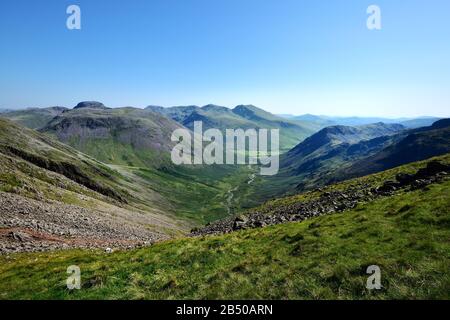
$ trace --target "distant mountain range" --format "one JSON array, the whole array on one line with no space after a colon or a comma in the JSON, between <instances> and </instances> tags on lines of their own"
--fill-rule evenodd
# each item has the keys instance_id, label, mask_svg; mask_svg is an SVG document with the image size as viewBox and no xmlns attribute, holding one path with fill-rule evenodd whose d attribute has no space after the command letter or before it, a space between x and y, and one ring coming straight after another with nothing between
<instances>
[{"instance_id":1,"label":"distant mountain range","mask_svg":"<svg viewBox=\"0 0 450 320\"><path fill-rule=\"evenodd\" d=\"M343 117L321 116L316 115L308 114L297 116L287 114L279 115L279 116L293 121L308 122L322 127L337 125L353 126L357 126L380 122L387 123L394 123L401 124L408 128L415 128L429 126L443 118L433 117L401 118L391 119L392 118L372 117Z\"/></svg>"},{"instance_id":2,"label":"distant mountain range","mask_svg":"<svg viewBox=\"0 0 450 320\"><path fill-rule=\"evenodd\" d=\"M34 108L4 111L1 116L12 120L30 128L48 130L52 131L51 127L43 128L48 125L53 126L64 118L72 117L82 110L91 110L91 114L96 113L96 117L101 117L100 113L108 114L108 117L132 117L136 119L141 117L148 118L156 118L161 115L187 128L192 130L195 121L202 121L204 130L211 128L217 128L221 130L242 128L243 129L253 129L265 128L269 129L282 128L280 135L280 145L285 152L319 129L315 123L293 121L277 116L251 105L240 105L232 109L211 104L202 107L194 106L181 106L165 108L160 106L148 106L145 110L131 107L117 108L109 108L97 101L86 101L80 103L72 109L62 107ZM57 116L62 118L49 123ZM175 128L173 123L166 128ZM161 121L161 116L157 121Z\"/></svg>"},{"instance_id":3,"label":"distant mountain range","mask_svg":"<svg viewBox=\"0 0 450 320\"><path fill-rule=\"evenodd\" d=\"M194 106L182 106L166 108L155 106L150 106L145 109L162 114L180 123L187 128L192 129L195 121L202 121L204 129L215 128L222 130L239 128L246 129L254 128L255 129L263 128L270 129L281 128L280 135L280 146L286 151L311 134L315 132L315 126L310 126L309 124L292 121L283 118L272 114L252 105L239 105L232 109L220 106L210 104L202 107Z\"/></svg>"},{"instance_id":4,"label":"distant mountain range","mask_svg":"<svg viewBox=\"0 0 450 320\"><path fill-rule=\"evenodd\" d=\"M151 199L160 199L149 205L159 210L166 207L168 212L175 212L192 220L208 221L232 211L231 207L259 203L269 198L310 189L330 183L381 171L403 164L450 152L450 140L448 134L448 120L435 120L436 118L401 119L359 118L355 117L345 118L305 115L288 119L274 115L252 105L239 105L232 109L216 105L170 107L150 106L144 109L130 107L110 108L99 102L85 100L71 109L61 107L39 108L4 112L0 116L39 131L34 133L52 137L105 165L118 171L136 184L136 189L152 189ZM170 139L171 133L178 128L193 129L194 121L202 121L204 130L211 128L226 129L279 128L282 151L279 174L273 177L253 179L251 185L246 183L251 170L232 166L174 166L170 160L170 152L174 144ZM232 191L238 183L246 185L237 192ZM137 197L141 199L143 195L138 191ZM334 124L338 122L355 125ZM10 140L6 145L13 146Z\"/></svg>"}]
</instances>

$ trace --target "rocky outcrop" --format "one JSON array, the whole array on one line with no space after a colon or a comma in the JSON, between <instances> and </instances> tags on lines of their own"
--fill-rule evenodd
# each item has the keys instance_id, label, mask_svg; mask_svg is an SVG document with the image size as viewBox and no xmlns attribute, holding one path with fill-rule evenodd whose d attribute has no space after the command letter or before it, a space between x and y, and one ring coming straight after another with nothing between
<instances>
[{"instance_id":1,"label":"rocky outcrop","mask_svg":"<svg viewBox=\"0 0 450 320\"><path fill-rule=\"evenodd\" d=\"M77 104L74 108L75 109L87 108L96 109L109 109L102 103L95 101L85 101Z\"/></svg>"},{"instance_id":2,"label":"rocky outcrop","mask_svg":"<svg viewBox=\"0 0 450 320\"><path fill-rule=\"evenodd\" d=\"M396 176L396 181L385 181L380 187L374 188L367 184L363 183L358 183L353 185L342 191L338 191L322 192L322 189L318 189L312 192L321 192L321 196L313 200L284 205L274 205L268 204L264 206L264 209L246 214L212 223L200 229L192 230L191 235L198 236L229 233L238 230L256 228L288 222L298 222L322 215L343 212L354 208L360 203L368 202L378 198L392 196L396 191L401 190L411 191L423 188L429 185L440 181L450 175L450 166L441 163L437 161L430 161L425 168L419 170L414 174L407 174L401 173Z\"/></svg>"}]
</instances>

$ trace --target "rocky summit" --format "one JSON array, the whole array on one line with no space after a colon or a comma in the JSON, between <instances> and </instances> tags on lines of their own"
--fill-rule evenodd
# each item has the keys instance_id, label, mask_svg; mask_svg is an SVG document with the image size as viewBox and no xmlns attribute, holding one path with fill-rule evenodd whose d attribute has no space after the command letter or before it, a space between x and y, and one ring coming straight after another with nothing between
<instances>
[{"instance_id":1,"label":"rocky summit","mask_svg":"<svg viewBox=\"0 0 450 320\"><path fill-rule=\"evenodd\" d=\"M103 103L95 101L85 101L77 104L74 108L75 109L89 108L92 109L109 109Z\"/></svg>"}]
</instances>

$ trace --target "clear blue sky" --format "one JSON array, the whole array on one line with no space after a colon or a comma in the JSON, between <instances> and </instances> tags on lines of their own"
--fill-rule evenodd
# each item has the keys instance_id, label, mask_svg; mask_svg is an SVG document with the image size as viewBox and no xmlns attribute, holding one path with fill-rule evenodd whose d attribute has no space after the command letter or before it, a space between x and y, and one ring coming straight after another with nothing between
<instances>
[{"instance_id":1,"label":"clear blue sky","mask_svg":"<svg viewBox=\"0 0 450 320\"><path fill-rule=\"evenodd\" d=\"M99 100L112 107L123 106L143 107L152 104L164 106L213 103L232 107L238 104L254 104L274 113L383 116L450 115L450 1L446 0L200 0L72 0L48 0L44 1L2 0L0 4L0 107L21 107L63 105L70 107L83 100ZM72 32L66 28L66 7L71 4L80 5L82 14L82 30ZM382 13L382 31L369 31L366 27L366 8L373 3L379 5Z\"/></svg>"}]
</instances>

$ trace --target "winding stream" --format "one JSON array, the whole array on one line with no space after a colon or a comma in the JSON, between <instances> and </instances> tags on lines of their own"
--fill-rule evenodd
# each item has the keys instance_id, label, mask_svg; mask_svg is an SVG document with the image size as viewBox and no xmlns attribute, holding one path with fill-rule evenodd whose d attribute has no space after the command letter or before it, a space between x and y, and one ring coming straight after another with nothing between
<instances>
[{"instance_id":1,"label":"winding stream","mask_svg":"<svg viewBox=\"0 0 450 320\"><path fill-rule=\"evenodd\" d=\"M232 206L235 194L239 189L239 186L236 186L236 187L229 189L227 193L228 195L226 201L226 206L228 215L231 215L233 212L233 206ZM255 181L256 177L256 173L253 173L248 175L248 181L246 182L249 186L250 185Z\"/></svg>"}]
</instances>

